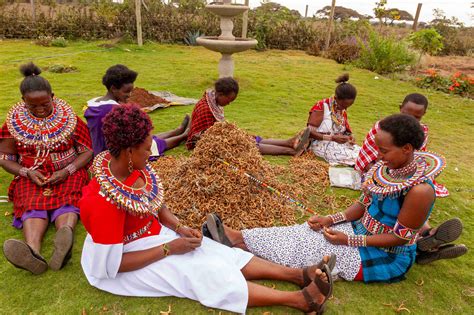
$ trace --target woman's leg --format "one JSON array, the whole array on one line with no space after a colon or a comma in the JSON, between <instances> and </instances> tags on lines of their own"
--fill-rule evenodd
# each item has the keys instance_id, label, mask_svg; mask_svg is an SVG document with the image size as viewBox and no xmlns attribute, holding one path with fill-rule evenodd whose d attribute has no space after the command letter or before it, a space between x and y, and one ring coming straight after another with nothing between
<instances>
[{"instance_id":1,"label":"woman's leg","mask_svg":"<svg viewBox=\"0 0 474 315\"><path fill-rule=\"evenodd\" d=\"M186 115L179 127L173 130L172 130L154 135L161 139L166 139L177 136L182 135L187 129L190 122L190 118L189 115Z\"/></svg>"},{"instance_id":2,"label":"woman's leg","mask_svg":"<svg viewBox=\"0 0 474 315\"><path fill-rule=\"evenodd\" d=\"M298 135L286 140L280 139L262 139L260 142L260 144L265 144L279 146L288 147L293 148L297 139Z\"/></svg>"},{"instance_id":3,"label":"woman's leg","mask_svg":"<svg viewBox=\"0 0 474 315\"><path fill-rule=\"evenodd\" d=\"M186 140L188 135L189 129L186 129L184 132L177 136L170 137L163 140L166 142L166 150L168 150L177 147L182 142Z\"/></svg>"},{"instance_id":4,"label":"woman's leg","mask_svg":"<svg viewBox=\"0 0 474 315\"><path fill-rule=\"evenodd\" d=\"M296 151L291 147L286 146L282 146L271 144L264 143L265 139L261 141L258 146L259 150L262 155L292 155L292 156L296 154Z\"/></svg>"},{"instance_id":5,"label":"woman's leg","mask_svg":"<svg viewBox=\"0 0 474 315\"><path fill-rule=\"evenodd\" d=\"M302 286L304 282L303 275L303 269L297 268L292 268L277 264L271 262L258 257L254 256L245 267L241 270L244 276L248 280L258 280L265 279L285 281L293 283L299 286Z\"/></svg>"},{"instance_id":6,"label":"woman's leg","mask_svg":"<svg viewBox=\"0 0 474 315\"><path fill-rule=\"evenodd\" d=\"M58 216L55 220L55 226L57 230L65 226L69 226L73 231L78 221L78 215L75 213L71 212L67 212Z\"/></svg>"},{"instance_id":7,"label":"woman's leg","mask_svg":"<svg viewBox=\"0 0 474 315\"><path fill-rule=\"evenodd\" d=\"M302 291L282 291L273 289L247 281L249 294L248 307L260 306L281 305L293 307L305 312L310 311L308 303L305 298ZM326 299L315 283L312 283L304 289L314 303L321 305ZM328 282L328 277L319 270L315 273L315 277L320 277L324 282Z\"/></svg>"},{"instance_id":8,"label":"woman's leg","mask_svg":"<svg viewBox=\"0 0 474 315\"><path fill-rule=\"evenodd\" d=\"M34 250L38 253L40 253L42 240L45 232L46 232L49 223L47 219L35 218L29 218L23 222L23 231L26 243Z\"/></svg>"}]
</instances>

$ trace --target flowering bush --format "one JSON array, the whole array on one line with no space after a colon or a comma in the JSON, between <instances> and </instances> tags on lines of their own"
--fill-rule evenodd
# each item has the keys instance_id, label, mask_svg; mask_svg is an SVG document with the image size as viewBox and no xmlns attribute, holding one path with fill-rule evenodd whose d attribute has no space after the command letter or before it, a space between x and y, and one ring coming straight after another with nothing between
<instances>
[{"instance_id":1,"label":"flowering bush","mask_svg":"<svg viewBox=\"0 0 474 315\"><path fill-rule=\"evenodd\" d=\"M464 97L474 98L474 93L473 88L474 82L474 78L467 76L469 75L464 74L459 71L455 73L450 77L446 77L442 76L434 69L429 69L423 72L424 76L416 77L415 83L418 87L425 88L430 88L444 92L463 96Z\"/></svg>"}]
</instances>

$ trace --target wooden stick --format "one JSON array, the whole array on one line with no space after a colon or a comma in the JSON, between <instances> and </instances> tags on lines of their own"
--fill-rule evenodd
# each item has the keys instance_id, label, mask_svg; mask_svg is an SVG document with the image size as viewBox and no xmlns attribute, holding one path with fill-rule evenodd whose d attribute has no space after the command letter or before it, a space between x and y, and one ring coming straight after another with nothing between
<instances>
[{"instance_id":1,"label":"wooden stick","mask_svg":"<svg viewBox=\"0 0 474 315\"><path fill-rule=\"evenodd\" d=\"M141 0L135 0L135 9L136 17L137 37L137 42L139 46L143 46L142 29L141 10Z\"/></svg>"},{"instance_id":2,"label":"wooden stick","mask_svg":"<svg viewBox=\"0 0 474 315\"><path fill-rule=\"evenodd\" d=\"M325 50L327 51L329 48L331 36L333 20L334 19L334 15L336 3L336 0L332 0L332 4L329 21L328 24L328 28L326 42Z\"/></svg>"},{"instance_id":3,"label":"wooden stick","mask_svg":"<svg viewBox=\"0 0 474 315\"><path fill-rule=\"evenodd\" d=\"M415 17L413 24L413 31L415 31L416 33L419 18L421 10L422 4L423 3L418 3L417 9Z\"/></svg>"}]
</instances>

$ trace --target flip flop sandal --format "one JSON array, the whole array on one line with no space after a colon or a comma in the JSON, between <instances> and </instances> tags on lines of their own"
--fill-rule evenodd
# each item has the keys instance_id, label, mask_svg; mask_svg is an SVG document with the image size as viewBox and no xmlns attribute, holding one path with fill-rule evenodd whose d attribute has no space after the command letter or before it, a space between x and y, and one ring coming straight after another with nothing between
<instances>
[{"instance_id":1,"label":"flip flop sandal","mask_svg":"<svg viewBox=\"0 0 474 315\"><path fill-rule=\"evenodd\" d=\"M45 259L39 254L34 251L26 242L19 240L13 239L9 239L4 242L3 247L3 252L6 259L13 265L18 268L26 270L36 275L44 273L47 269L48 265Z\"/></svg>"},{"instance_id":2,"label":"flip flop sandal","mask_svg":"<svg viewBox=\"0 0 474 315\"><path fill-rule=\"evenodd\" d=\"M320 304L316 303L310 293L309 293L307 288L304 288L302 291L304 297L309 307L311 312L316 312L317 315L322 314L325 310L325 305L328 300L332 295L333 287L333 281L329 267L325 264L321 270L322 272L326 273L327 279L328 277L328 282L323 281L319 276L316 276L313 281L313 282L318 288L320 292L324 297L324 301Z\"/></svg>"},{"instance_id":3,"label":"flip flop sandal","mask_svg":"<svg viewBox=\"0 0 474 315\"><path fill-rule=\"evenodd\" d=\"M422 238L417 241L417 249L421 251L429 251L434 249L444 244L450 243L456 240L461 235L463 228L462 221L458 218L454 218L444 222L439 226L434 234Z\"/></svg>"},{"instance_id":4,"label":"flip flop sandal","mask_svg":"<svg viewBox=\"0 0 474 315\"><path fill-rule=\"evenodd\" d=\"M72 250L74 238L74 233L71 227L67 226L64 226L57 231L55 236L54 243L54 249L52 257L49 263L50 269L57 271L63 268L68 262L72 255Z\"/></svg>"},{"instance_id":5,"label":"flip flop sandal","mask_svg":"<svg viewBox=\"0 0 474 315\"><path fill-rule=\"evenodd\" d=\"M317 269L322 269L325 263L323 259L316 265L311 266L303 268L303 279L304 281L303 288L309 285L313 280L310 276L310 274L314 274ZM335 254L331 254L329 259L327 263L325 264L328 266L329 270L331 273L335 266L336 262L336 256Z\"/></svg>"},{"instance_id":6,"label":"flip flop sandal","mask_svg":"<svg viewBox=\"0 0 474 315\"><path fill-rule=\"evenodd\" d=\"M211 234L207 225L207 221L206 223L205 221L201 228L202 234L202 235L211 239L213 239L212 235Z\"/></svg>"},{"instance_id":7,"label":"flip flop sandal","mask_svg":"<svg viewBox=\"0 0 474 315\"><path fill-rule=\"evenodd\" d=\"M232 244L228 238L225 233L223 224L221 219L217 214L213 213L207 215L207 219L206 221L208 229L212 237L212 239L222 244L227 246L232 247Z\"/></svg>"},{"instance_id":8,"label":"flip flop sandal","mask_svg":"<svg viewBox=\"0 0 474 315\"><path fill-rule=\"evenodd\" d=\"M461 245L450 244L442 246L436 251L429 252L425 252L421 253L416 256L416 263L423 265L428 264L438 260L445 259L451 259L459 257L467 253L468 249L465 245L461 244Z\"/></svg>"},{"instance_id":9,"label":"flip flop sandal","mask_svg":"<svg viewBox=\"0 0 474 315\"><path fill-rule=\"evenodd\" d=\"M309 142L310 130L309 128L306 128L299 137L297 146L294 148L296 152L295 155L296 156L300 156L305 151L307 147Z\"/></svg>"}]
</instances>

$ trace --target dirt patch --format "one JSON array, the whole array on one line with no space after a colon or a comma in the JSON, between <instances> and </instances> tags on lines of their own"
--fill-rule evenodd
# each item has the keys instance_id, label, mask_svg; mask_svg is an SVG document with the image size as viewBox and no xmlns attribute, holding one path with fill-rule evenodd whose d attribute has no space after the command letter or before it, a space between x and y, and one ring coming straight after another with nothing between
<instances>
[{"instance_id":1,"label":"dirt patch","mask_svg":"<svg viewBox=\"0 0 474 315\"><path fill-rule=\"evenodd\" d=\"M169 104L170 102L165 99L158 96L152 94L145 89L136 87L137 88L134 88L129 99L128 98L128 102L137 104L141 106L142 107L149 107L158 104Z\"/></svg>"},{"instance_id":2,"label":"dirt patch","mask_svg":"<svg viewBox=\"0 0 474 315\"><path fill-rule=\"evenodd\" d=\"M459 71L470 76L474 76L474 57L466 56L429 56L422 59L422 68L427 69L432 68L437 70L443 76L450 76L455 73Z\"/></svg>"}]
</instances>

